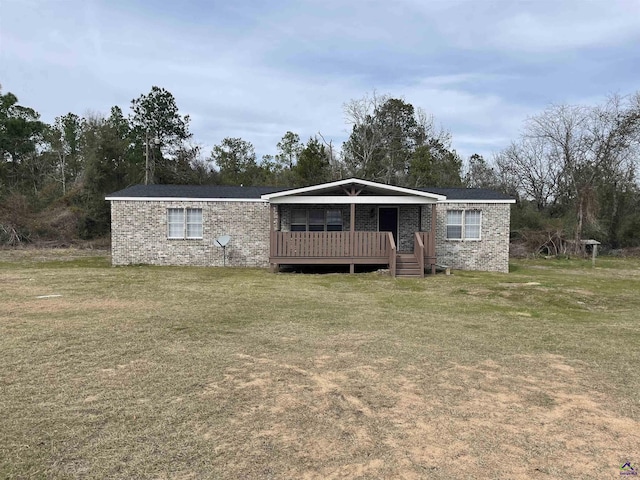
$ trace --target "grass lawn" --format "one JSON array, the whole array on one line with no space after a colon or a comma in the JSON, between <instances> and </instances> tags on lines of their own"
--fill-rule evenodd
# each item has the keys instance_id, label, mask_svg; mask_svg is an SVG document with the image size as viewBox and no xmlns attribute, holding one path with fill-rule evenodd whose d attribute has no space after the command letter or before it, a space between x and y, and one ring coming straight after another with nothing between
<instances>
[{"instance_id":1,"label":"grass lawn","mask_svg":"<svg viewBox=\"0 0 640 480\"><path fill-rule=\"evenodd\" d=\"M599 259L597 269L579 260L516 261L510 274L459 272L416 280L394 280L379 274L342 275L273 274L255 269L129 267L111 268L108 258L91 252L0 250L0 478L311 478L619 478L619 467L625 460L640 466L640 259Z\"/></svg>"}]
</instances>

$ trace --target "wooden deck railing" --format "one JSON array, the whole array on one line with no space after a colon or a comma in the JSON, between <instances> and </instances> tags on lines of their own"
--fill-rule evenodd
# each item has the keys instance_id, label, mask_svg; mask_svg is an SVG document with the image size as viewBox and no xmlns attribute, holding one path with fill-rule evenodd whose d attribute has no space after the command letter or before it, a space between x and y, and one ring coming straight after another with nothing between
<instances>
[{"instance_id":1,"label":"wooden deck railing","mask_svg":"<svg viewBox=\"0 0 640 480\"><path fill-rule=\"evenodd\" d=\"M271 232L270 245L270 263L276 267L281 264L388 264L391 276L396 276L397 247L391 232L368 232L364 231L348 232L278 232ZM414 252L422 273L427 266L434 274L436 261L435 246L435 236L430 232L415 232L414 237Z\"/></svg>"},{"instance_id":2,"label":"wooden deck railing","mask_svg":"<svg viewBox=\"0 0 640 480\"><path fill-rule=\"evenodd\" d=\"M416 232L416 236L421 238L424 249L423 262L423 267L429 267L432 273L435 273L436 255L435 240L435 236L433 232ZM417 238L416 239L417 244Z\"/></svg>"},{"instance_id":3,"label":"wooden deck railing","mask_svg":"<svg viewBox=\"0 0 640 480\"><path fill-rule=\"evenodd\" d=\"M273 263L304 263L330 263L334 260L338 263L388 263L390 247L388 232L367 232L363 231L349 232L283 232L279 231L271 233L270 255Z\"/></svg>"}]
</instances>

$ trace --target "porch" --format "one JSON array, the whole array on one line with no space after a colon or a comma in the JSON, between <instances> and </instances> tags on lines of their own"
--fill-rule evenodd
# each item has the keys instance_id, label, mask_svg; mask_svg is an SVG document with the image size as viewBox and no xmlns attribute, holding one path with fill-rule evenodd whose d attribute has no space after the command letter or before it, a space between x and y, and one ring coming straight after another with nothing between
<instances>
[{"instance_id":1,"label":"porch","mask_svg":"<svg viewBox=\"0 0 640 480\"><path fill-rule=\"evenodd\" d=\"M436 255L435 250L435 236L430 232L414 232L414 251L399 253L392 232L343 231L339 232L306 232L272 231L270 239L270 263L274 272L282 265L316 265L320 264L333 265L350 265L351 274L355 269L355 265L387 265L391 276L424 277L425 269L435 274Z\"/></svg>"},{"instance_id":2,"label":"porch","mask_svg":"<svg viewBox=\"0 0 640 480\"><path fill-rule=\"evenodd\" d=\"M436 194L355 179L349 179L261 196L270 203L270 252L269 261L274 271L281 265L343 265L348 264L353 274L356 265L383 265L388 267L392 275L424 277L425 268L435 272L436 254L435 247L436 203L446 198Z\"/></svg>"}]
</instances>

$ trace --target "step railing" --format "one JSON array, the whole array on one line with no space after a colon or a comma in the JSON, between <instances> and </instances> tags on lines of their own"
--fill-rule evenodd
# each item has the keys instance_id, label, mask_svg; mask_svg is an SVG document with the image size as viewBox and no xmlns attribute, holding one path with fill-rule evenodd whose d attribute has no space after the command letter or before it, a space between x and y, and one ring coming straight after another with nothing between
<instances>
[{"instance_id":1,"label":"step railing","mask_svg":"<svg viewBox=\"0 0 640 480\"><path fill-rule=\"evenodd\" d=\"M395 242L392 232L387 232L388 237L389 253L389 269L391 277L394 278L396 277L396 272L397 250Z\"/></svg>"},{"instance_id":2,"label":"step railing","mask_svg":"<svg viewBox=\"0 0 640 480\"><path fill-rule=\"evenodd\" d=\"M435 240L435 236L433 232L417 232L417 235L421 238L424 248L424 261L425 266L431 270L431 273L435 274L436 255Z\"/></svg>"},{"instance_id":3,"label":"step railing","mask_svg":"<svg viewBox=\"0 0 640 480\"><path fill-rule=\"evenodd\" d=\"M425 257L425 248L423 240L423 237L420 232L415 232L414 237L414 255L418 263L419 270L420 274L420 277L424 277Z\"/></svg>"}]
</instances>

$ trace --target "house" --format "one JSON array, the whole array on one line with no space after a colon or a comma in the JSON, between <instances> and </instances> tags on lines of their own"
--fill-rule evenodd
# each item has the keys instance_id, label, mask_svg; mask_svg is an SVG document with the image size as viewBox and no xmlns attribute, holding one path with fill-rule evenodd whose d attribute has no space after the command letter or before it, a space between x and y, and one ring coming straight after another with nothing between
<instances>
[{"instance_id":1,"label":"house","mask_svg":"<svg viewBox=\"0 0 640 480\"><path fill-rule=\"evenodd\" d=\"M458 269L508 272L510 207L515 200L491 190L458 188L406 188L351 178L302 188L288 189L269 187L146 185L133 186L107 196L111 203L112 261L114 265L138 264L215 266L223 264L223 251L213 240L223 235L232 237L225 251L226 264L232 266L270 267L276 271L280 265L313 264L347 264L353 273L355 265L383 265L389 267L392 275L423 276L425 271L435 272L436 264Z\"/></svg>"}]
</instances>

